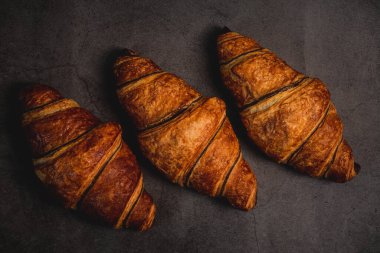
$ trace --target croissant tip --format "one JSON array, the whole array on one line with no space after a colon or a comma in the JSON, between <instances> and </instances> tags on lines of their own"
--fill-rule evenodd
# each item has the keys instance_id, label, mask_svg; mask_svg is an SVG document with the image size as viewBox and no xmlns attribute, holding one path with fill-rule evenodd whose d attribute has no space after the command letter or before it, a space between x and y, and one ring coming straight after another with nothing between
<instances>
[{"instance_id":1,"label":"croissant tip","mask_svg":"<svg viewBox=\"0 0 380 253\"><path fill-rule=\"evenodd\" d=\"M133 50L125 48L125 49L122 50L121 55L122 56L136 56L139 54Z\"/></svg>"},{"instance_id":2,"label":"croissant tip","mask_svg":"<svg viewBox=\"0 0 380 253\"><path fill-rule=\"evenodd\" d=\"M23 92L39 88L47 89L51 89L52 88L48 85L42 83L36 82L29 82L31 83L26 83L21 87L20 92Z\"/></svg>"},{"instance_id":3,"label":"croissant tip","mask_svg":"<svg viewBox=\"0 0 380 253\"><path fill-rule=\"evenodd\" d=\"M20 93L22 95L28 93L38 93L44 91L52 91L58 94L60 93L54 88L53 87L42 83L37 82L35 83L31 83L27 84L23 87L21 88Z\"/></svg>"},{"instance_id":4,"label":"croissant tip","mask_svg":"<svg viewBox=\"0 0 380 253\"><path fill-rule=\"evenodd\" d=\"M221 35L228 33L233 31L226 26L224 26L220 32L220 36Z\"/></svg>"},{"instance_id":5,"label":"croissant tip","mask_svg":"<svg viewBox=\"0 0 380 253\"><path fill-rule=\"evenodd\" d=\"M42 101L36 98L43 96L48 100L50 95L50 99L57 99L61 97L61 95L57 90L50 86L45 84L39 83L26 83L19 89L18 94L18 99L21 104L20 104L24 109L25 110L29 110L33 108L33 107L40 106L42 102Z\"/></svg>"},{"instance_id":6,"label":"croissant tip","mask_svg":"<svg viewBox=\"0 0 380 253\"><path fill-rule=\"evenodd\" d=\"M357 175L359 173L361 169L361 165L355 162L354 165L354 169Z\"/></svg>"}]
</instances>

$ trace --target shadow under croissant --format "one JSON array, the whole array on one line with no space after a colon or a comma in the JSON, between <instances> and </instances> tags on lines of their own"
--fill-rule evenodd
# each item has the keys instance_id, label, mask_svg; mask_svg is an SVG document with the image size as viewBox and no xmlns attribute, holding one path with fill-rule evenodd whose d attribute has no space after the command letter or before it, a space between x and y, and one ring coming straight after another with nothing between
<instances>
[{"instance_id":1,"label":"shadow under croissant","mask_svg":"<svg viewBox=\"0 0 380 253\"><path fill-rule=\"evenodd\" d=\"M117 97L115 86L116 81L113 74L113 65L117 58L125 53L125 50L122 48L111 48L105 53L104 57L104 61L102 65L103 74L102 79L102 85L101 89L105 95L106 102L110 105L111 109L115 112L119 122L122 126L123 130L123 138L135 155L138 161L142 168L144 174L146 173L153 174L155 178L160 178L161 180L165 180L162 175L162 174L158 172L150 162L142 153L139 147L137 135L138 132L131 119L127 114L122 108ZM149 168L149 170L144 170L144 168Z\"/></svg>"},{"instance_id":2,"label":"shadow under croissant","mask_svg":"<svg viewBox=\"0 0 380 253\"><path fill-rule=\"evenodd\" d=\"M143 168L149 168L148 173L153 174L157 177L164 181L163 183L169 183L178 187L178 185L167 180L167 178L161 173L155 167L143 154L140 149L137 136L138 132L137 128L134 125L132 119L128 115L122 108L117 97L116 92L116 87L115 85L116 81L113 72L113 66L117 58L121 56L130 55L134 55L137 53L132 50L124 48L114 48L109 50L105 55L103 68L105 72L103 76L103 84L104 93L107 94L107 99L112 108L114 109L121 124L125 130L127 138L124 138L136 156L139 162ZM225 198L220 196L215 198L216 197L209 197L208 195L202 194L193 189L188 187L183 187L197 195L201 195L224 206L229 206L228 200ZM257 199L256 197L254 206L256 206ZM157 203L159 210L160 208L160 203Z\"/></svg>"},{"instance_id":3,"label":"shadow under croissant","mask_svg":"<svg viewBox=\"0 0 380 253\"><path fill-rule=\"evenodd\" d=\"M5 93L7 94L6 99L6 127L7 134L14 159L15 165L13 175L15 179L21 186L22 189L25 185L29 192L32 193L34 197L38 198L45 202L56 206L60 206L60 203L44 187L34 173L34 169L32 161L32 153L21 125L21 121L22 109L18 99L18 95L22 88L32 84L31 82L15 82L8 86L12 87Z\"/></svg>"},{"instance_id":4,"label":"shadow under croissant","mask_svg":"<svg viewBox=\"0 0 380 253\"><path fill-rule=\"evenodd\" d=\"M27 188L28 192L32 194L33 198L41 200L50 206L54 206L58 209L62 209L62 205L56 197L49 191L45 187L34 173L33 159L31 149L28 143L21 124L22 109L18 99L20 91L24 88L35 83L29 82L16 82L9 86L12 88L7 92L6 101L8 111L6 112L7 116L6 126L7 134L10 140L9 142L11 146L12 152L15 157L14 161L16 164L13 174L16 181L20 184L20 188ZM68 209L64 212L71 212L76 219L84 220L89 222L89 224L94 223L105 227L109 227L105 223L101 223L99 220L90 218L81 212L76 212L73 210Z\"/></svg>"},{"instance_id":5,"label":"shadow under croissant","mask_svg":"<svg viewBox=\"0 0 380 253\"><path fill-rule=\"evenodd\" d=\"M217 52L216 41L218 35L222 32L229 28L218 26L212 26L204 32L205 35L203 39L204 50L203 52L207 57L207 72L210 76L211 84L215 86L217 91L219 92L218 96L222 98L226 104L227 115L238 138L240 143L243 143L253 149L254 154L260 154L262 158L268 161L273 161L263 153L250 139L247 134L247 132L243 125L239 114L239 110L229 90L224 86L220 75L219 66L219 61L217 56Z\"/></svg>"}]
</instances>

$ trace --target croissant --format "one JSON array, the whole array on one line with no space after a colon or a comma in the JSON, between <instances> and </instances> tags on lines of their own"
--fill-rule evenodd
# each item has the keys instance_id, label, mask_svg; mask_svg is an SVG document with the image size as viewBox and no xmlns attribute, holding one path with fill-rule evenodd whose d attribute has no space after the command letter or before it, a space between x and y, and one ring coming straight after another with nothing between
<instances>
[{"instance_id":1,"label":"croissant","mask_svg":"<svg viewBox=\"0 0 380 253\"><path fill-rule=\"evenodd\" d=\"M360 168L354 161L351 148L343 137L343 125L334 105L330 99L330 94L324 83L319 79L308 77L294 70L269 50L260 46L255 40L230 31L226 29L217 39L217 46L221 76L224 83L233 95L240 109L240 113L243 124L247 130L248 135L261 150L277 162L290 165L299 171L314 177L324 177L337 182L346 182L356 176Z\"/></svg>"},{"instance_id":2,"label":"croissant","mask_svg":"<svg viewBox=\"0 0 380 253\"><path fill-rule=\"evenodd\" d=\"M43 183L63 204L66 208L78 209L90 217L111 225L116 228L129 227L142 231L150 228L154 219L156 207L151 197L143 188L143 177L134 155L122 139L120 126L112 122L103 123L88 111L82 108L72 99L63 98L56 90L48 86L37 84L22 90L20 97L24 110L22 117L22 125L31 146L34 158L33 162L36 174Z\"/></svg>"},{"instance_id":3,"label":"croissant","mask_svg":"<svg viewBox=\"0 0 380 253\"><path fill-rule=\"evenodd\" d=\"M217 98L205 98L183 80L173 74L164 72L150 59L141 57L131 50L126 50L124 55L118 58L114 65L114 71L117 87L117 93L120 103L132 119L139 131L138 140L143 153L159 171L163 173L171 182L192 188L211 197L221 196L226 198L231 205L244 210L249 210L255 206L257 189L255 176L244 159L236 136L226 115L226 110L224 102Z\"/></svg>"}]
</instances>

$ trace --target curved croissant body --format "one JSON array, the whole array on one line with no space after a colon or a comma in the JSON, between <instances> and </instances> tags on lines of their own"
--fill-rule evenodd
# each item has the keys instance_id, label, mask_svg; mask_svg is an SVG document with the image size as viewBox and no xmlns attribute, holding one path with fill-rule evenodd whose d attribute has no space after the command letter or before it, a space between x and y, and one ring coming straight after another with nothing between
<instances>
[{"instance_id":1,"label":"curved croissant body","mask_svg":"<svg viewBox=\"0 0 380 253\"><path fill-rule=\"evenodd\" d=\"M111 122L102 123L92 114L78 105L74 100L61 97L57 91L47 85L34 85L22 91L20 98L25 110L22 119L22 124L33 151L35 172L39 178L61 201L67 208L80 210L91 217L112 225L116 228L125 227L130 227L140 230L149 229L155 217L155 206L150 196L143 188L143 177L134 155L123 141L121 135L121 129L119 125Z\"/></svg>"},{"instance_id":2,"label":"curved croissant body","mask_svg":"<svg viewBox=\"0 0 380 253\"><path fill-rule=\"evenodd\" d=\"M256 200L256 178L243 158L237 138L226 115L226 110L224 102L217 98L204 98L183 80L175 75L163 71L149 59L137 56L134 52L128 51L125 56L120 57L113 66L117 82L117 93L121 104L134 121L136 126L140 130L138 138L142 150L145 155L169 180L182 186L187 186L210 196L223 196L234 206L247 210L254 207Z\"/></svg>"},{"instance_id":3,"label":"curved croissant body","mask_svg":"<svg viewBox=\"0 0 380 253\"><path fill-rule=\"evenodd\" d=\"M269 50L262 47L254 40L234 32L228 31L217 38L218 53L222 78L225 84L234 96L241 110L241 118L249 136L259 148L272 158L278 162L288 164L300 171L315 177L325 177L338 182L344 182L353 178L358 172L359 167L354 162L351 148L343 138L343 125L330 98L330 94L325 85L318 79L307 77L293 69Z\"/></svg>"}]
</instances>

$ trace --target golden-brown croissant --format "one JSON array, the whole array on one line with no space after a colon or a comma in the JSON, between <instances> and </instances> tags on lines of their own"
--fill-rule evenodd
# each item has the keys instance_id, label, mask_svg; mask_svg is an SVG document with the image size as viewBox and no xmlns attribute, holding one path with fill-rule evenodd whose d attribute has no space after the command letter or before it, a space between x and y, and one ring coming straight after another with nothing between
<instances>
[{"instance_id":1,"label":"golden-brown croissant","mask_svg":"<svg viewBox=\"0 0 380 253\"><path fill-rule=\"evenodd\" d=\"M82 108L72 99L63 98L56 90L48 86L39 84L28 87L21 92L20 99L24 107L24 112L22 116L22 124L33 151L35 172L38 177L44 184L67 208L80 210L91 217L118 228L125 227L131 227L141 231L150 228L154 219L156 207L151 197L143 188L143 177L134 155L123 141L121 134L121 128L118 124L110 122L102 123L90 112Z\"/></svg>"},{"instance_id":2,"label":"golden-brown croissant","mask_svg":"<svg viewBox=\"0 0 380 253\"><path fill-rule=\"evenodd\" d=\"M224 83L231 92L238 104L243 124L247 130L249 136L257 146L273 159L280 163L288 164L300 171L315 177L325 177L338 182L345 182L353 178L358 172L360 167L354 163L352 150L343 137L343 125L330 98L330 94L323 82L315 78L308 77L294 70L269 50L260 46L255 40L227 30L217 38L217 46L221 75Z\"/></svg>"},{"instance_id":3,"label":"golden-brown croissant","mask_svg":"<svg viewBox=\"0 0 380 253\"><path fill-rule=\"evenodd\" d=\"M231 125L226 115L226 110L224 102L217 98L204 98L183 80L175 75L163 71L150 59L141 57L130 50L126 50L125 55L118 58L114 65L114 72L117 83L117 93L120 102L139 130L138 140L144 154L169 180L182 186L187 186L213 197L223 196L234 206L246 210L253 208L256 202L256 178L242 156L239 144Z\"/></svg>"}]
</instances>

